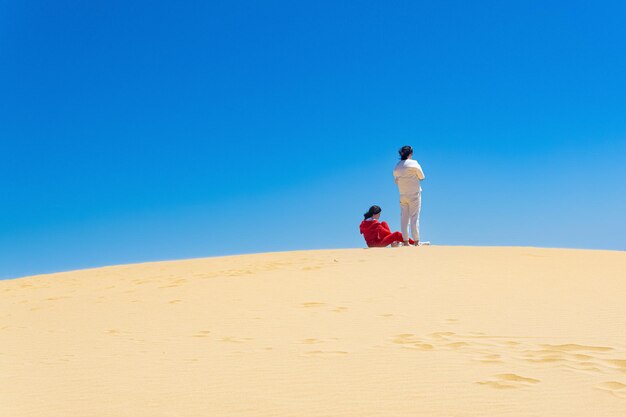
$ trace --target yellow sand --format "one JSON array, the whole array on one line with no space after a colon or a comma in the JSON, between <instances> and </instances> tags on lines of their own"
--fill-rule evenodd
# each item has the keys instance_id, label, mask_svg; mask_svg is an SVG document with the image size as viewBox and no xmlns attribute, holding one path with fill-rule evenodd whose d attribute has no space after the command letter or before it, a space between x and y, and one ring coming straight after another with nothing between
<instances>
[{"instance_id":1,"label":"yellow sand","mask_svg":"<svg viewBox=\"0 0 626 417\"><path fill-rule=\"evenodd\" d=\"M290 252L120 266L40 276L0 282L0 417L125 417L276 416L295 417L368 416L621 417L626 416L626 252L510 248L422 247L416 248L335 250Z\"/></svg>"}]
</instances>

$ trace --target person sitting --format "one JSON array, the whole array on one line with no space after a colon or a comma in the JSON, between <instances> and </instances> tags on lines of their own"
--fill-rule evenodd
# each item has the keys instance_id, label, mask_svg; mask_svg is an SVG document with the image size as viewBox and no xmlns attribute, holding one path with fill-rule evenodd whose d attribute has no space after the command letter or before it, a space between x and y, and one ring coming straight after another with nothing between
<instances>
[{"instance_id":1,"label":"person sitting","mask_svg":"<svg viewBox=\"0 0 626 417\"><path fill-rule=\"evenodd\" d=\"M401 232L392 232L385 221L379 222L380 214L382 210L379 206L373 205L369 209L364 215L364 219L360 225L360 233L363 235L368 247L384 247L391 245L394 247L399 246L399 243L403 242L403 236ZM414 240L410 239L409 244L414 244Z\"/></svg>"}]
</instances>

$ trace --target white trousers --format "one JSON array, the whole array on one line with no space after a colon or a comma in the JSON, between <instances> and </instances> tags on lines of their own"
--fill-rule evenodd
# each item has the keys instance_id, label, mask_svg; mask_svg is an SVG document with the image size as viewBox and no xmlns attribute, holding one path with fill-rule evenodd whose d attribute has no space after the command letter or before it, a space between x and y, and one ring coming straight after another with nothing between
<instances>
[{"instance_id":1,"label":"white trousers","mask_svg":"<svg viewBox=\"0 0 626 417\"><path fill-rule=\"evenodd\" d=\"M409 222L411 227L411 236L414 241L419 241L419 218L421 207L421 191L416 194L410 195L400 195L401 221L401 230L404 242L409 240Z\"/></svg>"}]
</instances>

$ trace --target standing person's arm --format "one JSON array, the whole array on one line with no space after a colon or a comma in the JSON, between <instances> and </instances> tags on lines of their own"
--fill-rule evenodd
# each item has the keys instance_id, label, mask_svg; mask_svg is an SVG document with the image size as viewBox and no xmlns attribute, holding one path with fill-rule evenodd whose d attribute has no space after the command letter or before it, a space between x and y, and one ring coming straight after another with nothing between
<instances>
[{"instance_id":1,"label":"standing person's arm","mask_svg":"<svg viewBox=\"0 0 626 417\"><path fill-rule=\"evenodd\" d=\"M421 167L419 163L416 162L416 166L417 165L415 168L416 172L416 177L417 175L418 179L422 180L426 177L425 176Z\"/></svg>"}]
</instances>

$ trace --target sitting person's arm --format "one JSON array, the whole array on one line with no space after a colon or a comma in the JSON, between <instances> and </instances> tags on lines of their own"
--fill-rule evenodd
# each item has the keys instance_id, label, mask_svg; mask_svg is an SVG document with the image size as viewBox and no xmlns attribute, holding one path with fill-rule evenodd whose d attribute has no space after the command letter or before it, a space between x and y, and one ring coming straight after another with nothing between
<instances>
[{"instance_id":1,"label":"sitting person's arm","mask_svg":"<svg viewBox=\"0 0 626 417\"><path fill-rule=\"evenodd\" d=\"M392 233L388 225L384 220L383 222L381 222L377 225L378 239L381 240L383 239Z\"/></svg>"}]
</instances>

